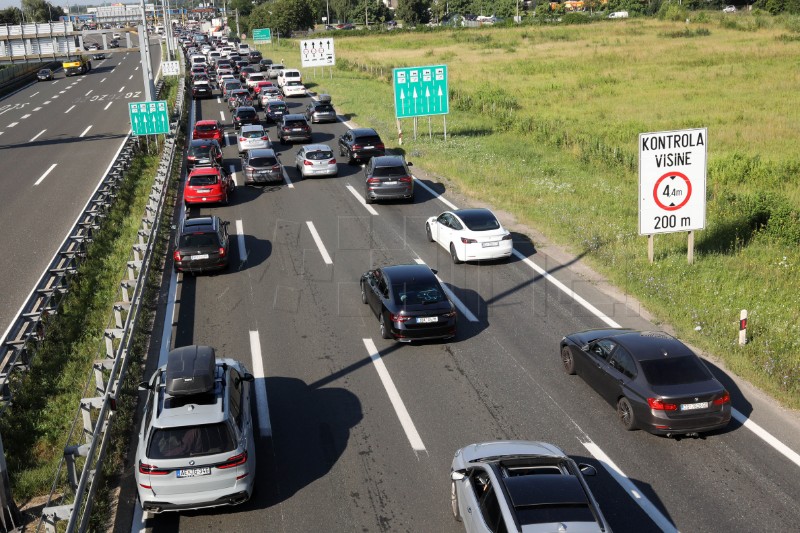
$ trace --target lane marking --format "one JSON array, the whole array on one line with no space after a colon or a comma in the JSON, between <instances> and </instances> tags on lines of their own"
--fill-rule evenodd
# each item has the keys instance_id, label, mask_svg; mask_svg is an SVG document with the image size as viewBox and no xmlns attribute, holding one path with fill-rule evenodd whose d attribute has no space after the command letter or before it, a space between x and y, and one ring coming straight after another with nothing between
<instances>
[{"instance_id":1,"label":"lane marking","mask_svg":"<svg viewBox=\"0 0 800 533\"><path fill-rule=\"evenodd\" d=\"M18 122L13 122L11 123L6 127L11 128L12 128L16 126L17 124L18 126Z\"/></svg>"},{"instance_id":2,"label":"lane marking","mask_svg":"<svg viewBox=\"0 0 800 533\"><path fill-rule=\"evenodd\" d=\"M240 261L243 263L247 261L247 252L245 248L245 244L243 226L243 222L240 218L235 221L235 225L237 236L237 240L238 244Z\"/></svg>"},{"instance_id":3,"label":"lane marking","mask_svg":"<svg viewBox=\"0 0 800 533\"><path fill-rule=\"evenodd\" d=\"M289 176L287 170L286 172L286 168L282 166L282 173L284 181L288 184L288 188L294 188L294 185Z\"/></svg>"},{"instance_id":4,"label":"lane marking","mask_svg":"<svg viewBox=\"0 0 800 533\"><path fill-rule=\"evenodd\" d=\"M133 70L138 71L139 70L139 66L138 66Z\"/></svg>"},{"instance_id":5,"label":"lane marking","mask_svg":"<svg viewBox=\"0 0 800 533\"><path fill-rule=\"evenodd\" d=\"M102 82L106 81L107 78L102 78L104 79L101 79L100 83L104 83Z\"/></svg>"},{"instance_id":6,"label":"lane marking","mask_svg":"<svg viewBox=\"0 0 800 533\"><path fill-rule=\"evenodd\" d=\"M222 103L221 98L222 97L218 95L217 98L217 103L220 104Z\"/></svg>"},{"instance_id":7,"label":"lane marking","mask_svg":"<svg viewBox=\"0 0 800 533\"><path fill-rule=\"evenodd\" d=\"M366 204L364 198L350 185L345 186L356 198L365 208L370 214L378 216L378 212L370 205Z\"/></svg>"},{"instance_id":8,"label":"lane marking","mask_svg":"<svg viewBox=\"0 0 800 533\"><path fill-rule=\"evenodd\" d=\"M439 276L435 274L445 292L450 299L467 319L471 322L478 322L478 319L469 309L453 292L450 288L446 286ZM425 264L423 260L419 258L415 258L415 263L423 265Z\"/></svg>"},{"instance_id":9,"label":"lane marking","mask_svg":"<svg viewBox=\"0 0 800 533\"><path fill-rule=\"evenodd\" d=\"M798 466L800 466L800 455L794 451L766 430L754 422L745 415L737 410L732 408L732 417L734 418L776 450Z\"/></svg>"},{"instance_id":10,"label":"lane marking","mask_svg":"<svg viewBox=\"0 0 800 533\"><path fill-rule=\"evenodd\" d=\"M664 533L678 533L678 529L653 504L619 468L592 440L588 442L582 442L583 445L628 494L634 501L653 521Z\"/></svg>"},{"instance_id":11,"label":"lane marking","mask_svg":"<svg viewBox=\"0 0 800 533\"><path fill-rule=\"evenodd\" d=\"M89 93L90 95L93 91L94 90L89 90L85 95L85 96L89 96Z\"/></svg>"},{"instance_id":12,"label":"lane marking","mask_svg":"<svg viewBox=\"0 0 800 533\"><path fill-rule=\"evenodd\" d=\"M43 175L34 183L34 187L40 184L53 170L57 165L57 164L53 163L47 171L45 171Z\"/></svg>"},{"instance_id":13,"label":"lane marking","mask_svg":"<svg viewBox=\"0 0 800 533\"><path fill-rule=\"evenodd\" d=\"M235 165L231 164L230 166L229 164L229 169L230 173L235 185L238 186L238 184L236 176L236 169Z\"/></svg>"},{"instance_id":14,"label":"lane marking","mask_svg":"<svg viewBox=\"0 0 800 533\"><path fill-rule=\"evenodd\" d=\"M66 114L70 112L70 111L76 107L76 105L73 105L64 112Z\"/></svg>"},{"instance_id":15,"label":"lane marking","mask_svg":"<svg viewBox=\"0 0 800 533\"><path fill-rule=\"evenodd\" d=\"M32 138L31 138L29 142L33 142L39 137L47 130L45 129L43 129L36 135Z\"/></svg>"},{"instance_id":16,"label":"lane marking","mask_svg":"<svg viewBox=\"0 0 800 533\"><path fill-rule=\"evenodd\" d=\"M258 331L249 331L252 358L255 392L256 396L257 410L260 433L262 437L271 437L272 433L265 380L265 376L259 335Z\"/></svg>"},{"instance_id":17,"label":"lane marking","mask_svg":"<svg viewBox=\"0 0 800 533\"><path fill-rule=\"evenodd\" d=\"M129 78L130 81L133 77L133 75L130 75Z\"/></svg>"},{"instance_id":18,"label":"lane marking","mask_svg":"<svg viewBox=\"0 0 800 533\"><path fill-rule=\"evenodd\" d=\"M51 100L46 100L48 101L43 102L43 105L46 105L51 103Z\"/></svg>"},{"instance_id":19,"label":"lane marking","mask_svg":"<svg viewBox=\"0 0 800 533\"><path fill-rule=\"evenodd\" d=\"M402 400L399 394L376 346L371 338L363 338L363 342L378 373L380 379L389 397L391 403L411 445L413 451L425 452L426 449Z\"/></svg>"},{"instance_id":20,"label":"lane marking","mask_svg":"<svg viewBox=\"0 0 800 533\"><path fill-rule=\"evenodd\" d=\"M333 262L325 247L323 242L314 225L312 221L305 221L317 246L320 252L325 263L329 265L333 264Z\"/></svg>"},{"instance_id":21,"label":"lane marking","mask_svg":"<svg viewBox=\"0 0 800 533\"><path fill-rule=\"evenodd\" d=\"M437 199L441 201L446 205L452 210L457 210L458 208L451 202L442 196L437 192L431 188L415 176L412 175L413 178L417 184L418 184L426 190Z\"/></svg>"},{"instance_id":22,"label":"lane marking","mask_svg":"<svg viewBox=\"0 0 800 533\"><path fill-rule=\"evenodd\" d=\"M105 106L104 111L110 109L108 108L112 105L113 101L111 101Z\"/></svg>"},{"instance_id":23,"label":"lane marking","mask_svg":"<svg viewBox=\"0 0 800 533\"><path fill-rule=\"evenodd\" d=\"M225 116L222 110L220 110L220 114L221 120L222 121L224 122L225 118Z\"/></svg>"},{"instance_id":24,"label":"lane marking","mask_svg":"<svg viewBox=\"0 0 800 533\"><path fill-rule=\"evenodd\" d=\"M126 86L122 86L119 90L118 93L120 93L124 91L125 87Z\"/></svg>"},{"instance_id":25,"label":"lane marking","mask_svg":"<svg viewBox=\"0 0 800 533\"><path fill-rule=\"evenodd\" d=\"M51 98L51 100L54 100L59 98L59 95L53 95Z\"/></svg>"},{"instance_id":26,"label":"lane marking","mask_svg":"<svg viewBox=\"0 0 800 533\"><path fill-rule=\"evenodd\" d=\"M38 91L30 95L30 97L34 97L40 93L40 91Z\"/></svg>"},{"instance_id":27,"label":"lane marking","mask_svg":"<svg viewBox=\"0 0 800 533\"><path fill-rule=\"evenodd\" d=\"M64 90L59 91L59 94L64 94L66 91L66 89Z\"/></svg>"},{"instance_id":28,"label":"lane marking","mask_svg":"<svg viewBox=\"0 0 800 533\"><path fill-rule=\"evenodd\" d=\"M92 125L90 125L78 136L81 138L85 136L92 127Z\"/></svg>"},{"instance_id":29,"label":"lane marking","mask_svg":"<svg viewBox=\"0 0 800 533\"><path fill-rule=\"evenodd\" d=\"M28 114L26 114L22 116L21 119L23 119L23 120L28 118L32 115Z\"/></svg>"},{"instance_id":30,"label":"lane marking","mask_svg":"<svg viewBox=\"0 0 800 533\"><path fill-rule=\"evenodd\" d=\"M42 107L37 107L33 109L34 112L38 111L42 109Z\"/></svg>"}]
</instances>

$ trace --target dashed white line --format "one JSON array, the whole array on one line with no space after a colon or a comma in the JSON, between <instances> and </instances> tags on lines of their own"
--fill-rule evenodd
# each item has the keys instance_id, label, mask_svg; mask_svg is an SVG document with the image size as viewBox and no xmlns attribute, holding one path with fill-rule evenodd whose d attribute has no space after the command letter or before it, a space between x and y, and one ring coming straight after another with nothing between
<instances>
[{"instance_id":1,"label":"dashed white line","mask_svg":"<svg viewBox=\"0 0 800 533\"><path fill-rule=\"evenodd\" d=\"M138 71L139 70L139 66L138 66L133 70Z\"/></svg>"},{"instance_id":2,"label":"dashed white line","mask_svg":"<svg viewBox=\"0 0 800 533\"><path fill-rule=\"evenodd\" d=\"M220 116L222 121L224 122L225 118L224 112L222 111L220 111Z\"/></svg>"},{"instance_id":3,"label":"dashed white line","mask_svg":"<svg viewBox=\"0 0 800 533\"><path fill-rule=\"evenodd\" d=\"M46 100L48 101L43 102L43 105L46 105L52 102L50 100Z\"/></svg>"},{"instance_id":4,"label":"dashed white line","mask_svg":"<svg viewBox=\"0 0 800 533\"><path fill-rule=\"evenodd\" d=\"M288 184L288 188L294 188L293 182L291 180L285 167L282 167L282 173L284 181Z\"/></svg>"},{"instance_id":5,"label":"dashed white line","mask_svg":"<svg viewBox=\"0 0 800 533\"><path fill-rule=\"evenodd\" d=\"M218 94L217 99L217 103L220 104L222 103L221 98Z\"/></svg>"},{"instance_id":6,"label":"dashed white line","mask_svg":"<svg viewBox=\"0 0 800 533\"><path fill-rule=\"evenodd\" d=\"M23 120L28 118L32 115L28 114L26 114L22 116L21 119L23 119Z\"/></svg>"},{"instance_id":7,"label":"dashed white line","mask_svg":"<svg viewBox=\"0 0 800 533\"><path fill-rule=\"evenodd\" d=\"M42 109L42 107L37 107L33 109L34 112L38 111Z\"/></svg>"},{"instance_id":8,"label":"dashed white line","mask_svg":"<svg viewBox=\"0 0 800 533\"><path fill-rule=\"evenodd\" d=\"M367 211L373 215L378 215L378 212L370 205L366 204L364 198L350 185L345 186L356 198L367 210Z\"/></svg>"},{"instance_id":9,"label":"dashed white line","mask_svg":"<svg viewBox=\"0 0 800 533\"><path fill-rule=\"evenodd\" d=\"M38 91L34 93L29 96L34 97L39 94L40 91Z\"/></svg>"},{"instance_id":10,"label":"dashed white line","mask_svg":"<svg viewBox=\"0 0 800 533\"><path fill-rule=\"evenodd\" d=\"M104 83L102 82L106 81L107 78L104 78L100 80L100 83Z\"/></svg>"},{"instance_id":11,"label":"dashed white line","mask_svg":"<svg viewBox=\"0 0 800 533\"><path fill-rule=\"evenodd\" d=\"M65 114L70 112L70 111L76 107L77 106L73 105L64 112Z\"/></svg>"},{"instance_id":12,"label":"dashed white line","mask_svg":"<svg viewBox=\"0 0 800 533\"><path fill-rule=\"evenodd\" d=\"M90 125L78 136L81 138L85 136L92 127L92 125Z\"/></svg>"},{"instance_id":13,"label":"dashed white line","mask_svg":"<svg viewBox=\"0 0 800 533\"><path fill-rule=\"evenodd\" d=\"M6 127L11 128L12 128L16 126L17 124L18 126L18 122L13 122L11 123Z\"/></svg>"},{"instance_id":14,"label":"dashed white line","mask_svg":"<svg viewBox=\"0 0 800 533\"><path fill-rule=\"evenodd\" d=\"M111 106L113 102L109 102L104 108L104 110L108 110L110 106Z\"/></svg>"},{"instance_id":15,"label":"dashed white line","mask_svg":"<svg viewBox=\"0 0 800 533\"><path fill-rule=\"evenodd\" d=\"M442 288L453 303L470 322L478 322L479 320L459 298L453 293L451 289L444 284L437 274L436 277L439 281L442 287ZM419 258L415 258L415 262L418 264L425 264L423 260Z\"/></svg>"},{"instance_id":16,"label":"dashed white line","mask_svg":"<svg viewBox=\"0 0 800 533\"><path fill-rule=\"evenodd\" d=\"M61 90L63 91L59 91L59 94L63 94L67 91L65 90Z\"/></svg>"},{"instance_id":17,"label":"dashed white line","mask_svg":"<svg viewBox=\"0 0 800 533\"><path fill-rule=\"evenodd\" d=\"M323 242L312 221L307 221L306 223L317 246L320 252L325 263L329 265L334 264Z\"/></svg>"},{"instance_id":18,"label":"dashed white line","mask_svg":"<svg viewBox=\"0 0 800 533\"><path fill-rule=\"evenodd\" d=\"M89 96L89 93L90 95L93 91L94 90L89 90L86 94L85 92L85 96Z\"/></svg>"},{"instance_id":19,"label":"dashed white line","mask_svg":"<svg viewBox=\"0 0 800 533\"><path fill-rule=\"evenodd\" d=\"M133 77L133 75L130 75L129 78L130 81Z\"/></svg>"},{"instance_id":20,"label":"dashed white line","mask_svg":"<svg viewBox=\"0 0 800 533\"><path fill-rule=\"evenodd\" d=\"M124 91L125 87L123 85L119 90L118 92L120 93Z\"/></svg>"},{"instance_id":21,"label":"dashed white line","mask_svg":"<svg viewBox=\"0 0 800 533\"><path fill-rule=\"evenodd\" d=\"M45 129L43 130L42 130L36 135L32 138L31 138L29 142L33 142L39 137L47 130Z\"/></svg>"},{"instance_id":22,"label":"dashed white line","mask_svg":"<svg viewBox=\"0 0 800 533\"><path fill-rule=\"evenodd\" d=\"M243 223L241 219L237 219L235 222L235 226L236 230L240 261L243 263L247 260L247 252L245 247L245 243L243 227Z\"/></svg>"},{"instance_id":23,"label":"dashed white line","mask_svg":"<svg viewBox=\"0 0 800 533\"><path fill-rule=\"evenodd\" d=\"M258 331L249 331L252 360L255 392L260 433L262 437L271 437L272 433L265 380L265 375L263 367L263 361Z\"/></svg>"},{"instance_id":24,"label":"dashed white line","mask_svg":"<svg viewBox=\"0 0 800 533\"><path fill-rule=\"evenodd\" d=\"M59 95L53 95L51 98L51 100L54 100L59 98ZM44 103L48 103L50 102L46 102Z\"/></svg>"},{"instance_id":25,"label":"dashed white line","mask_svg":"<svg viewBox=\"0 0 800 533\"><path fill-rule=\"evenodd\" d=\"M52 164L48 170L34 183L34 187L40 184L52 171L57 165L58 164Z\"/></svg>"},{"instance_id":26,"label":"dashed white line","mask_svg":"<svg viewBox=\"0 0 800 533\"><path fill-rule=\"evenodd\" d=\"M229 165L229 169L231 177L234 183L234 185L238 187L238 184L236 176L236 170L235 165Z\"/></svg>"},{"instance_id":27,"label":"dashed white line","mask_svg":"<svg viewBox=\"0 0 800 533\"><path fill-rule=\"evenodd\" d=\"M386 391L409 441L413 450L423 452L427 451L405 406L381 357L380 353L371 338L363 338L363 342L378 373L380 379Z\"/></svg>"}]
</instances>

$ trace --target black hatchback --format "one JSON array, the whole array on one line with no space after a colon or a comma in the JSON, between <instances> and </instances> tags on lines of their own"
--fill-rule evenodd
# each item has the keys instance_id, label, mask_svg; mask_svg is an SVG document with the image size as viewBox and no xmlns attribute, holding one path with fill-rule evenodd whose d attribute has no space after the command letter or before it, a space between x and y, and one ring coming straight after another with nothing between
<instances>
[{"instance_id":1,"label":"black hatchback","mask_svg":"<svg viewBox=\"0 0 800 533\"><path fill-rule=\"evenodd\" d=\"M312 130L304 115L298 114L284 114L278 123L278 139L283 144L293 141L311 142L312 138Z\"/></svg>"},{"instance_id":2,"label":"black hatchback","mask_svg":"<svg viewBox=\"0 0 800 533\"><path fill-rule=\"evenodd\" d=\"M347 132L338 138L339 152L341 157L347 157L348 163L366 160L374 156L380 156L385 155L385 146L378 133L373 128L357 128Z\"/></svg>"},{"instance_id":3,"label":"black hatchback","mask_svg":"<svg viewBox=\"0 0 800 533\"><path fill-rule=\"evenodd\" d=\"M411 264L390 266L368 271L360 277L361 303L368 304L379 321L382 338L409 342L413 340L446 339L453 338L456 333L457 314L454 305L448 298L434 271L424 264Z\"/></svg>"},{"instance_id":4,"label":"black hatchback","mask_svg":"<svg viewBox=\"0 0 800 533\"><path fill-rule=\"evenodd\" d=\"M233 119L234 129L239 130L244 125L248 124L255 125L260 125L260 120L257 112L255 108L251 106L240 106L233 112Z\"/></svg>"},{"instance_id":5,"label":"black hatchback","mask_svg":"<svg viewBox=\"0 0 800 533\"><path fill-rule=\"evenodd\" d=\"M227 269L229 264L229 238L227 227L229 223L216 216L202 216L200 217L185 217L177 229L173 257L173 267L176 272L200 272Z\"/></svg>"}]
</instances>

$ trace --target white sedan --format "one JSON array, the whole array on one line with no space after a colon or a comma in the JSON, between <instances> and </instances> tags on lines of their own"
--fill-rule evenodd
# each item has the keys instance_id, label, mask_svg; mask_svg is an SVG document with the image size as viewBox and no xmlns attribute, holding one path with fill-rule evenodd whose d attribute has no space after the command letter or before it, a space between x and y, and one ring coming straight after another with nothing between
<instances>
[{"instance_id":1,"label":"white sedan","mask_svg":"<svg viewBox=\"0 0 800 533\"><path fill-rule=\"evenodd\" d=\"M489 209L477 208L475 209L463 209L444 212L437 216L429 218L426 223L426 232L429 241L438 243L448 250L454 263L458 264L466 261L487 260L507 258L513 253L512 235L504 229L493 213Z\"/></svg>"},{"instance_id":2,"label":"white sedan","mask_svg":"<svg viewBox=\"0 0 800 533\"><path fill-rule=\"evenodd\" d=\"M302 96L306 96L307 91L305 86L301 83L296 81L288 82L282 86L282 90L284 97Z\"/></svg>"}]
</instances>

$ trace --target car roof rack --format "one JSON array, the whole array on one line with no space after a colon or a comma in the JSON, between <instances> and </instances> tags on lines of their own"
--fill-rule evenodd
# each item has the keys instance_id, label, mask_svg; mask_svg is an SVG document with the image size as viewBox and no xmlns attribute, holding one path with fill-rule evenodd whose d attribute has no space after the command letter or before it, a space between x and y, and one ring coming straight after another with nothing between
<instances>
[{"instance_id":1,"label":"car roof rack","mask_svg":"<svg viewBox=\"0 0 800 533\"><path fill-rule=\"evenodd\" d=\"M186 396L205 393L213 390L214 386L216 370L216 361L214 349L208 346L191 345L171 350L167 356L166 375L166 392L172 396Z\"/></svg>"}]
</instances>

